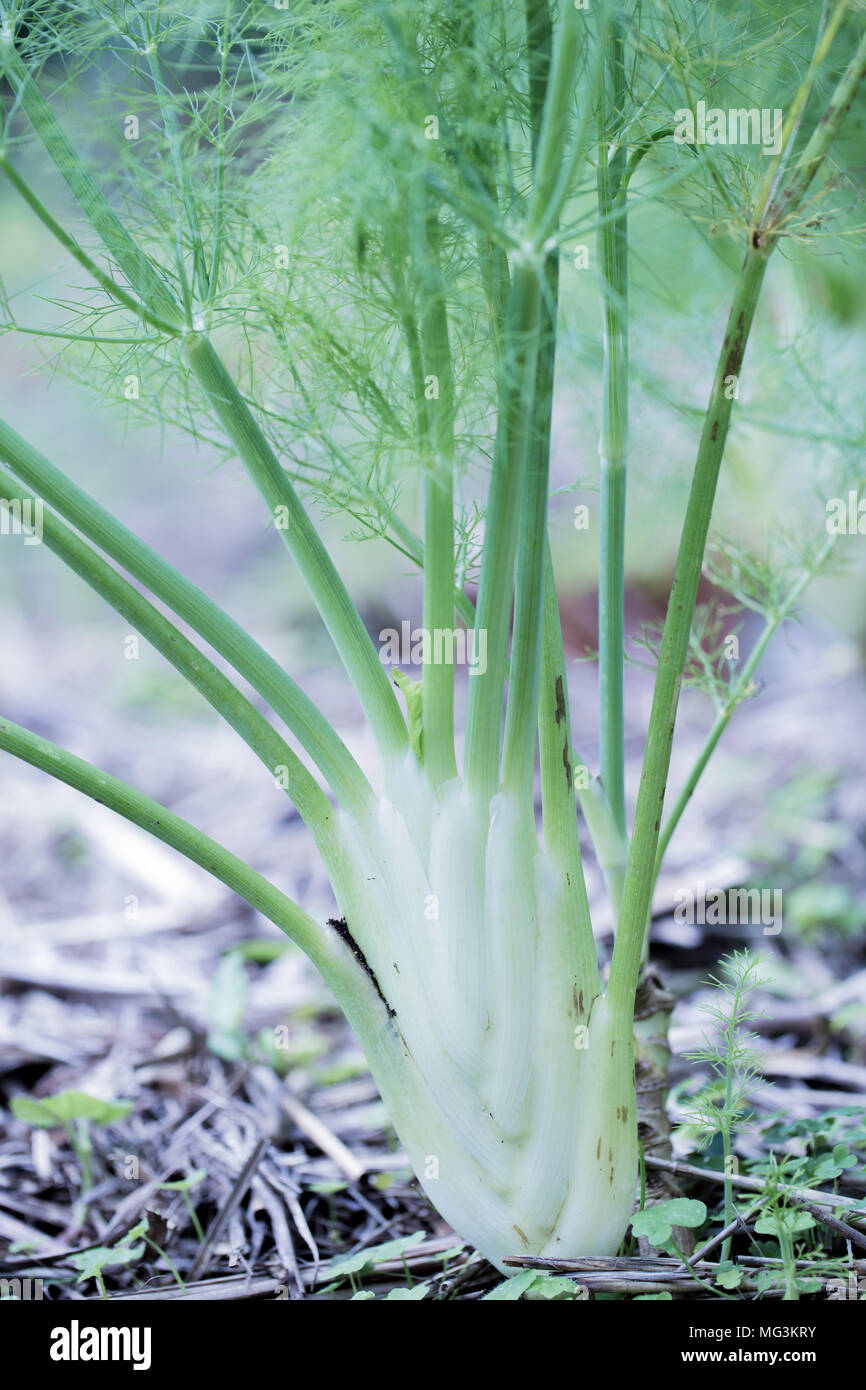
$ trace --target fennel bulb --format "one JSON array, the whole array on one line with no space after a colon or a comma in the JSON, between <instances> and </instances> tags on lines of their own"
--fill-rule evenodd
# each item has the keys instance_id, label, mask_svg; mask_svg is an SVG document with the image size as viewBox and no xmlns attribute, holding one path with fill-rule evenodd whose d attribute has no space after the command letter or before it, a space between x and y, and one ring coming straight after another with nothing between
<instances>
[{"instance_id":1,"label":"fennel bulb","mask_svg":"<svg viewBox=\"0 0 866 1390\"><path fill-rule=\"evenodd\" d=\"M454 780L435 793L411 754L368 824L341 819L344 871L335 887L347 928L388 1008L389 1051L402 1054L398 1085L392 1084L391 1057L380 1063L368 1047L374 1075L412 1166L432 1203L456 1230L499 1267L508 1255L614 1254L624 1235L633 1206L638 1166L631 1025L618 1027L592 961L589 968L574 949L568 928L578 891L538 841L531 813L500 792L485 811L462 782Z\"/></svg>"}]
</instances>

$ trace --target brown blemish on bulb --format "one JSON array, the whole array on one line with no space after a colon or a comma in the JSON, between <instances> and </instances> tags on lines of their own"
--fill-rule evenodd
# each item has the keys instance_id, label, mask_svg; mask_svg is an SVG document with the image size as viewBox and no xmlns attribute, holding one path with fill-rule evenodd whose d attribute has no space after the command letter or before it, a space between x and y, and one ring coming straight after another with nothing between
<instances>
[{"instance_id":1,"label":"brown blemish on bulb","mask_svg":"<svg viewBox=\"0 0 866 1390\"><path fill-rule=\"evenodd\" d=\"M528 1246L529 1242L528 1238L518 1225L514 1224L513 1228L516 1232L523 1243L523 1244Z\"/></svg>"},{"instance_id":2,"label":"brown blemish on bulb","mask_svg":"<svg viewBox=\"0 0 866 1390\"><path fill-rule=\"evenodd\" d=\"M555 721L558 725L565 716L566 712L564 693L563 681L561 676L557 676L555 683L556 704L555 711Z\"/></svg>"},{"instance_id":3,"label":"brown blemish on bulb","mask_svg":"<svg viewBox=\"0 0 866 1390\"><path fill-rule=\"evenodd\" d=\"M599 1137L597 1146L596 1155L597 1160L601 1159L600 1158L602 1143L601 1137Z\"/></svg>"},{"instance_id":4,"label":"brown blemish on bulb","mask_svg":"<svg viewBox=\"0 0 866 1390\"><path fill-rule=\"evenodd\" d=\"M354 938L345 918L330 918L327 923L348 948L371 982L391 1018L396 1017L396 1011L390 1005L379 984L376 974L370 966L362 950Z\"/></svg>"}]
</instances>

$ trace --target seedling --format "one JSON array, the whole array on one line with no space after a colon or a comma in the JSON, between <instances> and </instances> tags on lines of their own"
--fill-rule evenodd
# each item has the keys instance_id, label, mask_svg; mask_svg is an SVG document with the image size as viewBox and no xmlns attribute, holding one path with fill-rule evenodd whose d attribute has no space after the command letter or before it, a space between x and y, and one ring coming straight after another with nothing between
<instances>
[{"instance_id":1,"label":"seedling","mask_svg":"<svg viewBox=\"0 0 866 1390\"><path fill-rule=\"evenodd\" d=\"M24 1096L14 1097L11 1103L12 1113L20 1120L36 1128L63 1128L79 1161L81 1172L80 1196L83 1203L93 1184L91 1125L106 1126L116 1123L125 1118L133 1108L133 1101L108 1102L71 1089L40 1100Z\"/></svg>"}]
</instances>

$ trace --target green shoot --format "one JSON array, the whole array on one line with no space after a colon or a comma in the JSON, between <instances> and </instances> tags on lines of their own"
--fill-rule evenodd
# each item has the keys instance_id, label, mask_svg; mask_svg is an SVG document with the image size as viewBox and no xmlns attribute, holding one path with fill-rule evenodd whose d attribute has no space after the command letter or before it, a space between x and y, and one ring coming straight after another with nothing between
<instances>
[{"instance_id":1,"label":"green shoot","mask_svg":"<svg viewBox=\"0 0 866 1390\"><path fill-rule=\"evenodd\" d=\"M709 1067L711 1078L691 1099L685 1118L686 1132L696 1137L702 1146L708 1146L716 1136L720 1136L723 1148L724 1174L724 1225L729 1226L734 1216L732 1175L735 1170L734 1140L737 1127L750 1116L749 1096L762 1079L759 1057L752 1045L756 1038L745 1026L757 1016L750 1007L751 992L767 983L759 974L760 962L747 952L734 952L720 962L720 977L711 976L709 981L719 992L719 998L700 1007L715 1025L713 1037L705 1036L705 1045L686 1054L689 1059ZM732 1240L730 1235L723 1244L721 1260L729 1259Z\"/></svg>"}]
</instances>

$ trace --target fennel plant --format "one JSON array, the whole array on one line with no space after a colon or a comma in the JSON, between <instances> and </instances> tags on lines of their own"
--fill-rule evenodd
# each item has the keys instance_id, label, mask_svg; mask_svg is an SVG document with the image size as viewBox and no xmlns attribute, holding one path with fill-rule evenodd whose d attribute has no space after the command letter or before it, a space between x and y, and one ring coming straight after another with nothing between
<instances>
[{"instance_id":1,"label":"fennel plant","mask_svg":"<svg viewBox=\"0 0 866 1390\"><path fill-rule=\"evenodd\" d=\"M243 738L300 812L329 875L341 916L322 925L248 864L145 794L4 717L0 747L122 814L221 880L291 936L324 975L357 1035L413 1168L438 1211L499 1267L509 1255L615 1253L633 1212L638 1167L633 1015L658 858L747 680L725 708L679 802L663 819L673 734L719 470L762 285L775 246L795 231L866 70L866 43L845 0L819 28L817 47L788 112L778 154L742 163L750 184L739 214L742 257L700 436L664 628L636 808L627 826L623 742L623 611L628 423L628 220L630 183L671 137L670 110L693 96L685 66L694 6L516 3L392 4L126 4L5 5L0 50L7 92L0 172L90 282L68 327L44 333L109 362L114 381L144 365L165 388L155 413L240 458L316 607L376 741L382 784L377 791L321 711L248 632L11 427L0 421L0 492L21 505L44 504L44 542L174 666ZM572 741L567 676L547 522L560 263L578 225L597 232L604 331L600 592L600 778L592 777ZM455 736L455 664L426 646L420 688L399 677L406 711L302 497L317 490L422 569L424 631L451 634L459 618L486 659L470 677L462 757ZM63 112L64 94L85 74L134 105L151 154L118 144L107 178ZM578 805L604 871L618 924L608 980L600 976L581 857ZM411 529L388 486L388 459L410 461L424 493L421 531ZM463 441L472 433L487 458L483 532L473 525ZM661 187L722 178L711 153L690 143ZM54 178L36 180L27 172L33 135L52 161ZM832 65L834 92L821 112L812 98ZM541 775L541 834L535 818L535 774ZM109 101L106 123L131 119ZM280 400L263 389L280 375Z\"/></svg>"}]
</instances>

